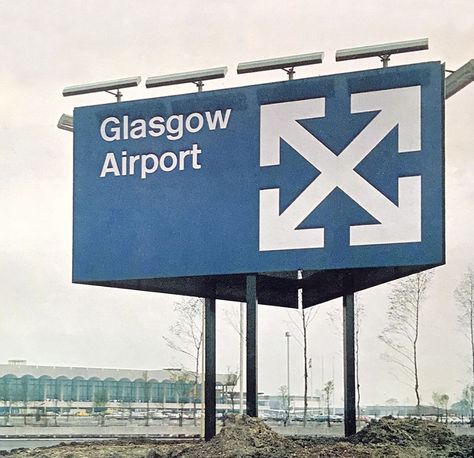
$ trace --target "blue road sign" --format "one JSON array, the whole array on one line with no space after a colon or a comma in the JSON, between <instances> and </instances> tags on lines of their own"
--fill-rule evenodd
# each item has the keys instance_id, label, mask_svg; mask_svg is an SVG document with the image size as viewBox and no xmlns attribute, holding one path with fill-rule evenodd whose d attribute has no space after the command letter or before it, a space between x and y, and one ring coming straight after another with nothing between
<instances>
[{"instance_id":1,"label":"blue road sign","mask_svg":"<svg viewBox=\"0 0 474 458\"><path fill-rule=\"evenodd\" d=\"M215 91L77 108L74 112L74 224L73 281L84 282L291 271L436 265L444 262L444 193L443 164L444 106L442 66L438 63L418 64Z\"/></svg>"}]
</instances>

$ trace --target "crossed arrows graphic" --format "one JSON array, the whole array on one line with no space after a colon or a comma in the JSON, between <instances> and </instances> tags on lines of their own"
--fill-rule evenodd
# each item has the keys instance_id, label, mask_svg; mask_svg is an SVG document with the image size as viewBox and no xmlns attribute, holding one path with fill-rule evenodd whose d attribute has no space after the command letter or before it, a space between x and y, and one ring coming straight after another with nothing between
<instances>
[{"instance_id":1,"label":"crossed arrows graphic","mask_svg":"<svg viewBox=\"0 0 474 458\"><path fill-rule=\"evenodd\" d=\"M321 172L284 211L280 213L280 188L260 189L259 234L260 251L313 248L324 248L324 228L313 228L297 229L298 225L338 187L376 219L378 224L350 225L350 246L421 242L421 175L398 178L398 206L380 192L353 169L398 125L398 153L415 152L421 150L421 86L407 87L351 94L351 113L380 111L375 117L350 143L338 156L296 121L302 119L325 117L325 98L318 98L265 105L261 106L260 139L260 167L280 165L280 137Z\"/></svg>"}]
</instances>

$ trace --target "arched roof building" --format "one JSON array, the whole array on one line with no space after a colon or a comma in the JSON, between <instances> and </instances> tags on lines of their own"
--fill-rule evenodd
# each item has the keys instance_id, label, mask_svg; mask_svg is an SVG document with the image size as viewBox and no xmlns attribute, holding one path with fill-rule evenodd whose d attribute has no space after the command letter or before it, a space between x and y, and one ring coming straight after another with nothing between
<instances>
[{"instance_id":1,"label":"arched roof building","mask_svg":"<svg viewBox=\"0 0 474 458\"><path fill-rule=\"evenodd\" d=\"M24 360L15 360L5 364L0 364L0 401L7 402L22 402L49 401L54 400L64 402L99 402L120 402L139 403L144 401L159 403L173 402L180 403L193 401L193 396L197 395L195 401L199 402L201 390L194 389L195 374L181 369L146 370L101 368L28 365ZM221 386L225 385L226 375L218 375L216 385Z\"/></svg>"}]
</instances>

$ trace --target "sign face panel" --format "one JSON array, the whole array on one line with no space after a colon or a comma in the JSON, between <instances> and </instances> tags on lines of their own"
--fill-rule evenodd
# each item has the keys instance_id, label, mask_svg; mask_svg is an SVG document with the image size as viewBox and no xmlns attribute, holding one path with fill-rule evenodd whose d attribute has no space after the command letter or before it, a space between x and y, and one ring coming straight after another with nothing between
<instances>
[{"instance_id":1,"label":"sign face panel","mask_svg":"<svg viewBox=\"0 0 474 458\"><path fill-rule=\"evenodd\" d=\"M230 89L79 108L74 110L74 233L73 280L78 282L310 270L373 268L440 264L444 262L444 103L442 66L438 63L426 63Z\"/></svg>"}]
</instances>

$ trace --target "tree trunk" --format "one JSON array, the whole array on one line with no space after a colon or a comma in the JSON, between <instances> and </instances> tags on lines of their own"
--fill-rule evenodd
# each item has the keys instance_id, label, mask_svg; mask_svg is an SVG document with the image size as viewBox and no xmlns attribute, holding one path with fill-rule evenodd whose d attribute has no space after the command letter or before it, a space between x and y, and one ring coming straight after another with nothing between
<instances>
[{"instance_id":1,"label":"tree trunk","mask_svg":"<svg viewBox=\"0 0 474 458\"><path fill-rule=\"evenodd\" d=\"M414 367L415 387L415 391L417 402L417 414L421 419L421 410L419 390L418 366L417 361L417 344L419 332L419 311L421 299L420 293L421 294L420 280L418 277L418 281L416 295L416 304L415 327L415 337L413 343L413 359Z\"/></svg>"},{"instance_id":2,"label":"tree trunk","mask_svg":"<svg viewBox=\"0 0 474 458\"><path fill-rule=\"evenodd\" d=\"M145 375L144 396L145 394L146 400L146 409L145 426L147 427L149 426L150 412L150 387L148 379L148 372L146 372Z\"/></svg>"},{"instance_id":3,"label":"tree trunk","mask_svg":"<svg viewBox=\"0 0 474 458\"><path fill-rule=\"evenodd\" d=\"M232 413L234 413L234 394L232 391L231 396L231 401Z\"/></svg>"},{"instance_id":4,"label":"tree trunk","mask_svg":"<svg viewBox=\"0 0 474 458\"><path fill-rule=\"evenodd\" d=\"M12 403L11 400L8 404L8 408L5 424L8 424L10 420L11 412L11 407Z\"/></svg>"},{"instance_id":5,"label":"tree trunk","mask_svg":"<svg viewBox=\"0 0 474 458\"><path fill-rule=\"evenodd\" d=\"M197 347L196 358L195 375L194 379L193 396L193 423L195 427L197 424L197 420L196 416L197 410L197 395L199 372L199 363L200 359L199 357L200 351L200 347L201 346Z\"/></svg>"},{"instance_id":6,"label":"tree trunk","mask_svg":"<svg viewBox=\"0 0 474 458\"><path fill-rule=\"evenodd\" d=\"M359 318L356 314L356 319L355 340L355 372L356 380L357 400L357 420L360 420L360 392L359 369ZM357 309L355 313L358 313Z\"/></svg>"},{"instance_id":7,"label":"tree trunk","mask_svg":"<svg viewBox=\"0 0 474 458\"><path fill-rule=\"evenodd\" d=\"M471 344L472 366L472 386L474 386L474 311L473 292L473 288L471 284L471 288L470 313L470 336Z\"/></svg>"},{"instance_id":8,"label":"tree trunk","mask_svg":"<svg viewBox=\"0 0 474 458\"><path fill-rule=\"evenodd\" d=\"M150 411L150 406L149 391L148 393L146 403L146 415L145 426L149 427Z\"/></svg>"},{"instance_id":9,"label":"tree trunk","mask_svg":"<svg viewBox=\"0 0 474 458\"><path fill-rule=\"evenodd\" d=\"M308 400L307 402L308 394L308 378L307 355L307 326L305 312L302 308L303 341L304 361L304 400L303 423L303 427L306 427L307 419L307 414Z\"/></svg>"},{"instance_id":10,"label":"tree trunk","mask_svg":"<svg viewBox=\"0 0 474 458\"><path fill-rule=\"evenodd\" d=\"M421 419L421 407L419 391L419 383L418 374L417 361L416 342L414 345L414 369L415 383L414 387L416 396L417 403L416 406L417 410L417 414Z\"/></svg>"},{"instance_id":11,"label":"tree trunk","mask_svg":"<svg viewBox=\"0 0 474 458\"><path fill-rule=\"evenodd\" d=\"M327 426L330 427L331 427L330 416L330 406L329 397L330 397L328 394L327 409Z\"/></svg>"}]
</instances>

